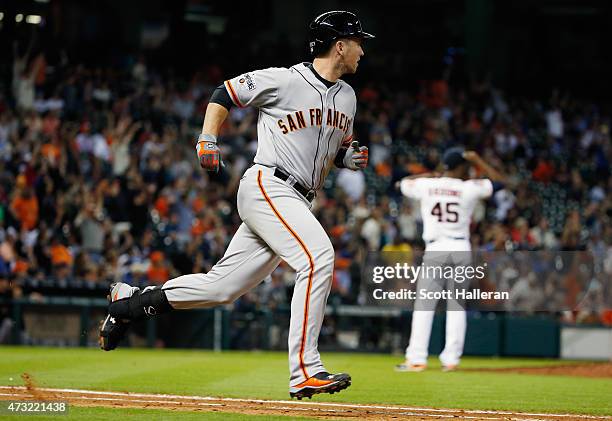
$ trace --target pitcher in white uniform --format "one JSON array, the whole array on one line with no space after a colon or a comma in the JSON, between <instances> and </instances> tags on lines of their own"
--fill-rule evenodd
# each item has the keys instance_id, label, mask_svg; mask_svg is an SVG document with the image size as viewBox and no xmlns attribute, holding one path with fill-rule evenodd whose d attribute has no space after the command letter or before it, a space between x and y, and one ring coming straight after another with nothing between
<instances>
[{"instance_id":1,"label":"pitcher in white uniform","mask_svg":"<svg viewBox=\"0 0 612 421\"><path fill-rule=\"evenodd\" d=\"M470 226L472 214L478 200L489 198L497 188L501 187L504 176L481 159L477 153L459 148L451 148L444 153L442 161L446 170L441 177L436 174L425 174L403 179L400 184L401 193L410 198L420 201L420 208L423 221L423 239L426 245L424 259L424 265L470 265L471 259ZM406 351L405 362L396 366L396 371L408 371L417 372L426 369L430 336L437 300L433 299L420 300L417 295L413 314L410 341ZM447 304L445 346L439 357L444 371L451 371L457 368L463 351L466 329L466 315L464 307L456 301L450 300ZM460 284L451 279L446 282L420 277L417 283L417 291L422 289L431 290L466 288L468 284ZM488 178L469 179L470 163L482 170Z\"/></svg>"},{"instance_id":2,"label":"pitcher in white uniform","mask_svg":"<svg viewBox=\"0 0 612 421\"><path fill-rule=\"evenodd\" d=\"M253 164L242 177L237 196L238 212L243 222L233 237L223 258L207 274L193 274L171 279L162 286L141 291L122 283L112 286L109 314L103 323L100 334L101 348L113 350L124 336L130 321L176 309L205 308L230 303L260 283L284 260L297 274L292 302L288 344L290 376L290 395L299 399L318 393L334 393L349 386L352 380L348 374L329 374L322 364L317 345L333 274L335 254L330 239L311 211L311 203L333 165L358 171L367 165L369 151L352 140L356 105L355 93L347 83L339 79L342 75L355 73L363 55L362 40L373 36L363 31L357 16L350 12L332 11L320 15L310 24L312 63L301 63L288 68L272 68L250 72L225 81L212 95L196 150L202 167L216 172L221 164L217 142L217 136L231 106L258 108L258 148Z\"/></svg>"}]
</instances>

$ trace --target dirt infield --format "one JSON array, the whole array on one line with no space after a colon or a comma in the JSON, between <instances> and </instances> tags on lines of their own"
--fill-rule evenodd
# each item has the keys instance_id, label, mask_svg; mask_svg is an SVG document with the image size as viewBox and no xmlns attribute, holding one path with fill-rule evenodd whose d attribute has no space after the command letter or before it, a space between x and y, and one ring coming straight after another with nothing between
<instances>
[{"instance_id":1,"label":"dirt infield","mask_svg":"<svg viewBox=\"0 0 612 421\"><path fill-rule=\"evenodd\" d=\"M91 391L85 390L40 388L33 386L30 376L24 375L27 387L0 386L0 400L29 400L66 401L75 406L82 406L116 408L163 409L171 411L217 412L239 413L250 415L275 415L312 417L322 419L351 419L386 420L407 419L430 420L452 419L489 420L556 420L560 421L579 420L612 420L612 417L605 417L584 415L519 413L507 411L492 411L425 408L390 405L364 405L358 404L268 400L169 395L120 392Z\"/></svg>"},{"instance_id":2,"label":"dirt infield","mask_svg":"<svg viewBox=\"0 0 612 421\"><path fill-rule=\"evenodd\" d=\"M551 375L572 376L596 378L612 378L612 363L590 363L586 364L573 364L557 365L545 367L526 367L504 368L486 368L470 370L470 371L493 372L501 372L527 374L540 375Z\"/></svg>"}]
</instances>

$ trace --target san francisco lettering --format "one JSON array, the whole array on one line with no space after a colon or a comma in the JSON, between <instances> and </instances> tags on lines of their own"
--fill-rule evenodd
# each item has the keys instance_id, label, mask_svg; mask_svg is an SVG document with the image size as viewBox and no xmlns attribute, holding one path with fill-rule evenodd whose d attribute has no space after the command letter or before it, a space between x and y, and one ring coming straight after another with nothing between
<instances>
[{"instance_id":1,"label":"san francisco lettering","mask_svg":"<svg viewBox=\"0 0 612 421\"><path fill-rule=\"evenodd\" d=\"M320 127L323 123L323 114L321 109L316 108L312 108L307 111L296 111L287 115L284 119L279 119L277 123L279 128L283 134L285 134L306 128L307 127ZM346 133L350 127L352 120L345 114L340 111L328 109L325 118L325 125L329 127L333 127Z\"/></svg>"}]
</instances>

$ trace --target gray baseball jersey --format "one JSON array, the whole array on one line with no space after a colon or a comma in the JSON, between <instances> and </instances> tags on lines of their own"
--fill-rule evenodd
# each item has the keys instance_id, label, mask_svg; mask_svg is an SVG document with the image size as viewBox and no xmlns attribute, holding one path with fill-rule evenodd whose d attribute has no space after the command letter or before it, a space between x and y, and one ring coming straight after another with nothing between
<instances>
[{"instance_id":1,"label":"gray baseball jersey","mask_svg":"<svg viewBox=\"0 0 612 421\"><path fill-rule=\"evenodd\" d=\"M303 186L312 189L319 189L333 165L333 161L341 145L350 143L356 109L356 99L354 91L348 84L341 80L328 88L315 75L305 62L288 68L271 68L247 73L225 81L225 86L233 101L239 107L253 106L259 108L258 130L258 147L254 162L269 167L277 167L296 178Z\"/></svg>"},{"instance_id":2,"label":"gray baseball jersey","mask_svg":"<svg viewBox=\"0 0 612 421\"><path fill-rule=\"evenodd\" d=\"M288 69L274 68L250 72L226 81L225 86L233 102L240 107L253 106L259 109L258 130L258 147L254 165L247 170L240 183L237 199L238 212L243 222L231 241L224 256L208 273L187 275L170 280L163 287L170 304L175 308L208 307L231 302L262 281L284 260L297 274L291 305L291 315L288 340L290 376L290 391L295 392L302 387L316 374L325 371L318 350L318 339L331 286L335 256L332 244L324 229L310 210L310 204L293 186L293 182L282 180L275 176L275 168L279 168L305 187L315 190L320 188L342 144L350 144L357 99L353 89L341 80L328 87L306 64L298 64Z\"/></svg>"}]
</instances>

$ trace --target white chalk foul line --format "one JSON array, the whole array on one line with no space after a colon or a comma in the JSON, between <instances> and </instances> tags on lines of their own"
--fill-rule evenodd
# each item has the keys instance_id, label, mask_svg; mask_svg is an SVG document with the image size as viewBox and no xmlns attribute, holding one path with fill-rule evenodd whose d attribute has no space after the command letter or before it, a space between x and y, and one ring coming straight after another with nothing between
<instances>
[{"instance_id":1,"label":"white chalk foul line","mask_svg":"<svg viewBox=\"0 0 612 421\"><path fill-rule=\"evenodd\" d=\"M97 401L111 401L126 402L147 403L170 404L184 404L186 401L157 400L147 399L124 399L128 396L123 396L123 398L113 398L85 396L80 396L77 394L75 394L74 399ZM198 402L192 402L191 405L213 407L223 407L223 404L208 403ZM14 397L23 396L23 394L11 393L0 393L0 396L7 396Z\"/></svg>"},{"instance_id":2,"label":"white chalk foul line","mask_svg":"<svg viewBox=\"0 0 612 421\"><path fill-rule=\"evenodd\" d=\"M94 397L88 396L80 396L76 395L73 399L96 401L114 401L130 403L132 402L139 403L147 403L170 404L184 404L184 401L155 400L135 399L115 398ZM194 402L189 405L217 407L224 406L223 404L205 403L198 402Z\"/></svg>"},{"instance_id":3,"label":"white chalk foul line","mask_svg":"<svg viewBox=\"0 0 612 421\"><path fill-rule=\"evenodd\" d=\"M116 392L61 388L35 388L41 391L77 394L106 395L130 397L155 398L184 399L208 401L256 403L271 404L269 403L297 406L329 407L359 409L378 409L388 411L413 411L439 413L455 413L459 411L466 414L480 414L541 417L574 418L612 420L612 417L576 414L532 413L527 413L507 411L483 410L451 409L445 409L418 407L390 406L382 405L352 404L324 402L311 402L280 400L247 399L241 398L230 398L203 396L197 396L166 394L153 394L130 392ZM27 388L23 386L0 386L0 390L26 390ZM426 414L431 417L434 414Z\"/></svg>"}]
</instances>

